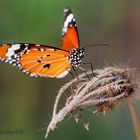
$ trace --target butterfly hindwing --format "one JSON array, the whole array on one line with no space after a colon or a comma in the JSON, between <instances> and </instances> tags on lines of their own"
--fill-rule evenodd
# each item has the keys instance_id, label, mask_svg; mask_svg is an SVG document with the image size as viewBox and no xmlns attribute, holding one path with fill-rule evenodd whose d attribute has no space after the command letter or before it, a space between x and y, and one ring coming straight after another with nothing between
<instances>
[{"instance_id":1,"label":"butterfly hindwing","mask_svg":"<svg viewBox=\"0 0 140 140\"><path fill-rule=\"evenodd\" d=\"M0 46L0 60L8 63L18 67L20 69L25 73L28 74L30 74L30 76L37 77L41 76L42 77L55 77L59 78L63 77L67 74L69 69L71 66L71 65L68 60L68 56L70 55L68 52L55 48L47 46L40 45L26 44L4 44Z\"/></svg>"},{"instance_id":2,"label":"butterfly hindwing","mask_svg":"<svg viewBox=\"0 0 140 140\"><path fill-rule=\"evenodd\" d=\"M70 51L75 48L79 48L79 39L78 34L77 27L74 16L70 9L64 9L64 23L62 31L62 49L69 51Z\"/></svg>"}]
</instances>

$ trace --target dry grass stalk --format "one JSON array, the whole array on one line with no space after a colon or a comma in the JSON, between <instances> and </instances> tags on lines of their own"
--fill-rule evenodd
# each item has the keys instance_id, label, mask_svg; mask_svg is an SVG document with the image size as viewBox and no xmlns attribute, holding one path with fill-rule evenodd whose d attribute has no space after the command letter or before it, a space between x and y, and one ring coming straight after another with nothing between
<instances>
[{"instance_id":1,"label":"dry grass stalk","mask_svg":"<svg viewBox=\"0 0 140 140\"><path fill-rule=\"evenodd\" d=\"M136 134L137 140L140 140L140 126L138 118L138 116L137 112L133 103L133 100L130 98L128 98L127 101L131 114L133 122L134 128Z\"/></svg>"},{"instance_id":2,"label":"dry grass stalk","mask_svg":"<svg viewBox=\"0 0 140 140\"><path fill-rule=\"evenodd\" d=\"M133 80L131 76L132 69L128 68L122 69L124 68L110 67L104 67L106 68L94 70L94 74L97 76L95 77L94 78L91 71L88 72L88 76L92 79L88 79L86 74L84 73L80 75L79 76L79 80L76 78L65 84L59 91L55 101L52 118L50 124L49 123L47 130L45 138L46 137L47 137L50 131L53 131L56 127L64 118L65 117L73 111L74 111L78 110L82 108L84 109L90 107L94 107L95 109L94 113L98 114L101 113L105 113L105 112L110 110L116 105L125 101L129 97L133 97L131 96L135 94L134 93L133 91L137 88L138 88L138 83L135 83L131 80ZM65 103L64 107L58 110L58 105L63 94L68 92L68 90L72 87L73 87L73 89L70 94ZM88 122L84 127L88 130ZM78 117L74 119L78 122Z\"/></svg>"}]
</instances>

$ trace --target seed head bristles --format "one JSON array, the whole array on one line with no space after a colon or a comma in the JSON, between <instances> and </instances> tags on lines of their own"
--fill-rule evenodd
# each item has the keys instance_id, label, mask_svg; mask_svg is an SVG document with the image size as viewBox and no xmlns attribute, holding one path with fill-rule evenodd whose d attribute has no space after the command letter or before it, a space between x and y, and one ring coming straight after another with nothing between
<instances>
[{"instance_id":1,"label":"seed head bristles","mask_svg":"<svg viewBox=\"0 0 140 140\"><path fill-rule=\"evenodd\" d=\"M78 75L79 80L77 77L73 79L69 82L64 85L59 91L55 101L52 117L49 125L48 126L47 131L45 137L47 138L49 132L54 130L58 124L59 123L69 114L74 111L75 112L82 108L85 109L89 107L93 107L94 111L93 110L94 114L99 114L104 113L110 110L115 106L126 101L128 97L133 97L135 89L139 88L139 83L135 83L133 77L131 77L132 73L135 69L127 68L107 67L103 67L105 68L93 70L93 72L96 77L93 77L92 71L88 71L87 73L91 80L90 81L85 73ZM58 109L58 105L60 101L61 97L63 93L66 93L68 98L67 99L64 106L60 109ZM70 89L72 85L73 89L68 95L68 89ZM88 128L89 124L87 123L84 124L88 124L88 125L84 126L87 130L90 128Z\"/></svg>"}]
</instances>

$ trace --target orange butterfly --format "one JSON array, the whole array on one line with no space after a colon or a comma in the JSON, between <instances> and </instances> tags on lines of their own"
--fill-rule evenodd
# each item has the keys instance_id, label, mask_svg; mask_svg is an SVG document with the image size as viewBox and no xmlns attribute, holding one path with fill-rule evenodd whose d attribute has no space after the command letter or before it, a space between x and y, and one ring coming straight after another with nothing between
<instances>
[{"instance_id":1,"label":"orange butterfly","mask_svg":"<svg viewBox=\"0 0 140 140\"><path fill-rule=\"evenodd\" d=\"M62 41L62 45L61 49L49 46L44 45L26 44L21 43L17 44L4 44L0 45L0 60L8 63L13 65L17 67L25 73L28 74L33 77L52 77L61 78L67 75L72 67L78 67L81 63L81 59L83 58L84 54L84 50L83 48L79 48L79 42L78 33L74 16L70 9L64 9L64 15L65 13L64 21L64 25L62 31L62 37L63 35Z\"/></svg>"}]
</instances>

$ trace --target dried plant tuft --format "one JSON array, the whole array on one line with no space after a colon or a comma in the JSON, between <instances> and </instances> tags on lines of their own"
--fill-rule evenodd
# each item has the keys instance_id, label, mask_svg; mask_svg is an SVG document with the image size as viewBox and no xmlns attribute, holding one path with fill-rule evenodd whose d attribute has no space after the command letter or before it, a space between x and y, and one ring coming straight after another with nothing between
<instances>
[{"instance_id":1,"label":"dried plant tuft","mask_svg":"<svg viewBox=\"0 0 140 140\"><path fill-rule=\"evenodd\" d=\"M53 131L56 127L64 118L65 117L77 111L82 110L89 108L89 107L94 109L93 113L98 115L99 114L104 114L108 111L112 110L114 106L115 106L121 103L128 102L130 103L130 98L132 99L137 96L135 90L139 88L139 84L136 80L133 75L135 69L127 68L107 67L105 67L101 69L97 69L92 72L90 71L82 74L77 77L64 85L59 91L54 104L53 112L50 124L49 123L47 130L45 138L46 137L47 137L50 131ZM64 106L60 109L58 109L58 104L60 101L62 95L65 95L63 94L67 94L67 98ZM72 118L74 118L76 122L79 122L81 116L79 112L74 115L72 115ZM89 122L85 122L83 126L88 130L89 130ZM93 72L94 74L96 76L93 76Z\"/></svg>"}]
</instances>

